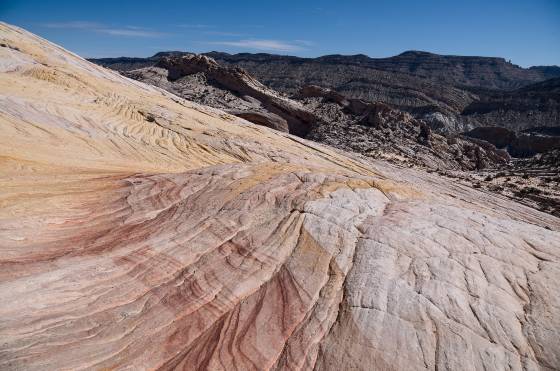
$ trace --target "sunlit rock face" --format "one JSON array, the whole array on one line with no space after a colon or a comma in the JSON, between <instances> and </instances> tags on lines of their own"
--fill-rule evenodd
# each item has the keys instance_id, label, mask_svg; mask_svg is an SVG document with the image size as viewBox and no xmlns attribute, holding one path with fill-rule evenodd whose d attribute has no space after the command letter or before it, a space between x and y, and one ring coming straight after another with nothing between
<instances>
[{"instance_id":1,"label":"sunlit rock face","mask_svg":"<svg viewBox=\"0 0 560 371\"><path fill-rule=\"evenodd\" d=\"M0 24L0 366L1 370L152 369L217 370L221 369L414 370L554 370L560 368L560 219L437 177L358 158L206 108L96 66L19 28Z\"/></svg>"}]
</instances>

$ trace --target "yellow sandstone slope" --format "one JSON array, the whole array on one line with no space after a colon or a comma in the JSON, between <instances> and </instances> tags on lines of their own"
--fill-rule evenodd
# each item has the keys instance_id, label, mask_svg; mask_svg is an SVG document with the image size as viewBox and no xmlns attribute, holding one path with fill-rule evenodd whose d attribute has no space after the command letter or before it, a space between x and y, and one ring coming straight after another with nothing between
<instances>
[{"instance_id":1,"label":"yellow sandstone slope","mask_svg":"<svg viewBox=\"0 0 560 371\"><path fill-rule=\"evenodd\" d=\"M355 369L412 370L425 369L559 369L560 360L560 220L494 196L477 192L437 177L367 161L191 103L166 92L119 76L21 29L0 22L0 336L0 370L152 369L223 370L304 369L332 370Z\"/></svg>"}]
</instances>

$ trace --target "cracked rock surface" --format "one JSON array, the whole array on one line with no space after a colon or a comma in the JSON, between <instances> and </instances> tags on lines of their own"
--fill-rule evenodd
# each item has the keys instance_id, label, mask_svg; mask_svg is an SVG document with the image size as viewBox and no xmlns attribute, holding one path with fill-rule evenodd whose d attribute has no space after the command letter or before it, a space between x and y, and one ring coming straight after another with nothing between
<instances>
[{"instance_id":1,"label":"cracked rock surface","mask_svg":"<svg viewBox=\"0 0 560 371\"><path fill-rule=\"evenodd\" d=\"M216 109L208 108L94 65L22 29L0 23L0 295L0 370L158 369L199 370L373 370L558 370L560 361L560 219L485 192L475 190L444 178L339 151L246 121Z\"/></svg>"}]
</instances>

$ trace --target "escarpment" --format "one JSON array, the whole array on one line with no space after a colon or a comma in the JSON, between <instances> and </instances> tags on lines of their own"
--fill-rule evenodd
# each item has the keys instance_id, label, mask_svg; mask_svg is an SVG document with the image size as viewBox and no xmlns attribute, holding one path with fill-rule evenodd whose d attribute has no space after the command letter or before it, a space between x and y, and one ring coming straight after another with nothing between
<instances>
[{"instance_id":1,"label":"escarpment","mask_svg":"<svg viewBox=\"0 0 560 371\"><path fill-rule=\"evenodd\" d=\"M228 68L220 65L212 59L203 55L187 54L189 55L162 57L155 66L126 72L126 75L138 80L153 84L185 98L189 98L214 107L224 109L230 113L261 125L300 136L305 136L314 125L318 123L318 118L298 103L266 87L243 70L239 68Z\"/></svg>"},{"instance_id":2,"label":"escarpment","mask_svg":"<svg viewBox=\"0 0 560 371\"><path fill-rule=\"evenodd\" d=\"M560 66L537 66L525 69L501 58L487 57L441 55L418 51L408 51L393 57L385 58L373 58L363 55L329 55L316 58L304 58L267 54L232 54L213 52L205 54L228 68L242 68L270 88L283 93L296 94L307 85L315 85L333 90L350 98L384 103L409 113L428 122L435 131L441 134L457 134L479 127L502 127L516 131L537 127L560 126L558 87ZM148 58L105 58L92 60L96 63L121 71L125 71L154 65L164 58L177 58L190 53L182 52L162 52Z\"/></svg>"},{"instance_id":3,"label":"escarpment","mask_svg":"<svg viewBox=\"0 0 560 371\"><path fill-rule=\"evenodd\" d=\"M386 369L404 370L485 369L553 370L560 368L560 219L485 192L477 191L437 176L354 155L249 122L228 113L191 102L159 88L141 83L90 63L22 29L0 23L0 297L0 370L121 369L203 370Z\"/></svg>"},{"instance_id":4,"label":"escarpment","mask_svg":"<svg viewBox=\"0 0 560 371\"><path fill-rule=\"evenodd\" d=\"M263 85L242 69L222 67L215 60L203 55L188 54L180 56L163 56L155 66L124 72L125 76L157 86L185 98L226 111L253 123L318 141L346 150L350 150L372 157L382 157L437 169L456 169L469 170L504 164L510 159L506 151L494 149L491 144L467 138L446 138L436 133L423 121L414 118L409 114L382 103L347 97L333 90L311 85L303 87L298 94L290 98Z\"/></svg>"}]
</instances>

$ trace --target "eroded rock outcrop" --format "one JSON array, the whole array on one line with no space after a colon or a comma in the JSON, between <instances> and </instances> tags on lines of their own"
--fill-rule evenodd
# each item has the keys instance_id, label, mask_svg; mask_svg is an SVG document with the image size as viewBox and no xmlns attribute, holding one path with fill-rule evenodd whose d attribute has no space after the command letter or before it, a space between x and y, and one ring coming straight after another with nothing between
<instances>
[{"instance_id":1,"label":"eroded rock outcrop","mask_svg":"<svg viewBox=\"0 0 560 371\"><path fill-rule=\"evenodd\" d=\"M508 152L517 157L531 157L538 153L543 153L560 148L560 127L546 127L529 129L519 133L500 127L480 127L465 133L466 137L481 139L494 145L499 148L506 148Z\"/></svg>"},{"instance_id":2,"label":"eroded rock outcrop","mask_svg":"<svg viewBox=\"0 0 560 371\"><path fill-rule=\"evenodd\" d=\"M425 120L440 134L456 134L484 126L498 126L518 131L534 127L549 126L560 126L560 103L559 86L560 66L537 66L526 69L513 64L502 58L439 55L420 51L409 51L390 58L371 58L364 55L345 56L341 55L331 55L314 58L303 58L266 54L254 54L244 53L232 55L225 53L212 52L207 54L223 65L242 68L274 90L290 94L295 94L309 84L331 89L350 98L384 103ZM163 52L146 59L130 58L107 58L94 60L99 64L122 71L128 71L135 68L155 65L159 60L170 56L177 57L189 54L184 52Z\"/></svg>"},{"instance_id":3,"label":"eroded rock outcrop","mask_svg":"<svg viewBox=\"0 0 560 371\"><path fill-rule=\"evenodd\" d=\"M487 142L468 137L453 136L445 137L433 132L430 126L422 120L416 119L410 114L396 109L386 104L378 102L370 102L346 97L334 91L314 86L310 86L302 89L298 96L307 107L322 119L323 124L314 126L307 138L339 148L356 152L375 158L379 157L398 162L417 165L435 169L472 170L504 165L511 159L508 153Z\"/></svg>"},{"instance_id":4,"label":"eroded rock outcrop","mask_svg":"<svg viewBox=\"0 0 560 371\"><path fill-rule=\"evenodd\" d=\"M193 55L163 57L157 66L125 72L126 76L157 86L196 102L225 110L230 113L259 125L303 136L341 148L376 157L383 156L392 160L409 159L418 165L441 169L478 169L506 163L510 157L504 150L498 150L488 143L469 138L449 140L439 135L432 135L432 128L421 120L414 119L411 114L393 108L386 104L347 97L330 89L312 85L306 86L291 100L265 87L241 69L224 68L207 56ZM294 121L293 116L298 114L302 121Z\"/></svg>"},{"instance_id":5,"label":"eroded rock outcrop","mask_svg":"<svg viewBox=\"0 0 560 371\"><path fill-rule=\"evenodd\" d=\"M298 103L266 87L240 68L229 68L221 66L211 58L203 55L188 54L181 56L170 56L161 58L154 67L150 67L126 72L127 76L156 85L188 99L193 99L201 103L224 109L228 112L257 124L262 125L304 137L319 119Z\"/></svg>"},{"instance_id":6,"label":"eroded rock outcrop","mask_svg":"<svg viewBox=\"0 0 560 371\"><path fill-rule=\"evenodd\" d=\"M423 369L560 369L560 291L560 219L432 175L358 157L257 125L220 111L195 104L160 89L137 82L92 64L26 31L1 23L0 28L0 159L1 163L0 258L0 368L6 370L113 369L258 370Z\"/></svg>"},{"instance_id":7,"label":"eroded rock outcrop","mask_svg":"<svg viewBox=\"0 0 560 371\"><path fill-rule=\"evenodd\" d=\"M459 119L463 122L464 128L489 127L502 127L517 132L540 127L560 127L560 78L554 78L511 91L488 91L482 90L478 92L479 99L475 100L462 111Z\"/></svg>"}]
</instances>

